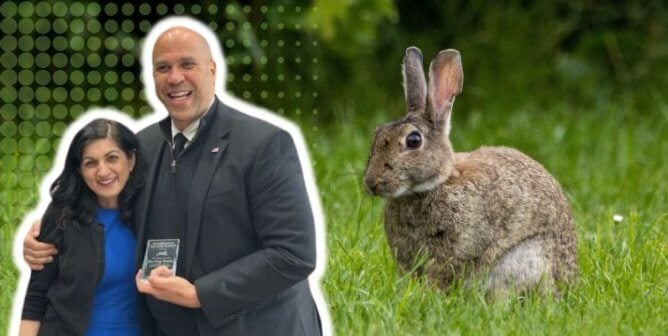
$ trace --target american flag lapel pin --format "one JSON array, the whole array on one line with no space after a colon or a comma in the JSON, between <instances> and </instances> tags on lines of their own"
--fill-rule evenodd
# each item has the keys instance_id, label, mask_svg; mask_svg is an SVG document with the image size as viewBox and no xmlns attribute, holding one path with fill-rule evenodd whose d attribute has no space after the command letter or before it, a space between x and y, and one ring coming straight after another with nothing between
<instances>
[{"instance_id":1,"label":"american flag lapel pin","mask_svg":"<svg viewBox=\"0 0 668 336\"><path fill-rule=\"evenodd\" d=\"M220 151L220 147L215 147L211 149L211 153L218 153Z\"/></svg>"}]
</instances>

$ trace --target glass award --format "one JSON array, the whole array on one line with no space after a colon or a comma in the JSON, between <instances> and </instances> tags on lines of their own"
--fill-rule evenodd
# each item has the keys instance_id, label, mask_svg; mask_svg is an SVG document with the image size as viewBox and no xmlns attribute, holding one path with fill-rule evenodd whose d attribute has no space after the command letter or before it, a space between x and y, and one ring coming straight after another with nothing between
<instances>
[{"instance_id":1,"label":"glass award","mask_svg":"<svg viewBox=\"0 0 668 336\"><path fill-rule=\"evenodd\" d=\"M176 270L179 246L179 239L149 239L146 246L145 254L142 266L142 270L141 279L147 279L153 269L163 265L171 270L172 274L176 274Z\"/></svg>"}]
</instances>

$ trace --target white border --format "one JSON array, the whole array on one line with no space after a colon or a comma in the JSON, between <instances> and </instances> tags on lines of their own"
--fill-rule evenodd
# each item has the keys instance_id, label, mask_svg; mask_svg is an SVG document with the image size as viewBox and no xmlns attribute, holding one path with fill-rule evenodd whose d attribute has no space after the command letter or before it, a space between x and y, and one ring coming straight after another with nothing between
<instances>
[{"instance_id":1,"label":"white border","mask_svg":"<svg viewBox=\"0 0 668 336\"><path fill-rule=\"evenodd\" d=\"M185 16L172 16L157 22L144 40L142 50L142 78L145 84L145 92L148 102L153 109L153 113L137 121L126 115L111 109L93 109L86 113L71 124L63 136L51 170L45 175L40 187L40 197L38 206L25 216L15 235L13 250L14 262L20 272L19 282L15 293L12 313L9 325L9 335L17 335L25 293L30 275L30 270L22 258L23 240L33 222L41 217L50 201L49 188L51 184L62 170L68 147L77 131L95 118L107 118L121 122L136 132L168 116L167 111L156 95L152 70L152 50L158 36L168 29L177 26L185 27L199 33L209 44L217 69L215 85L215 94L225 104L244 113L263 120L287 131L291 136L296 146L315 223L317 258L316 268L309 278L309 282L320 316L324 335L332 335L333 331L328 306L322 293L320 283L325 271L327 258L325 234L325 222L319 195L308 152L303 136L298 126L292 122L266 110L234 97L226 92L224 87L227 68L218 39L211 29L199 21Z\"/></svg>"},{"instance_id":2,"label":"white border","mask_svg":"<svg viewBox=\"0 0 668 336\"><path fill-rule=\"evenodd\" d=\"M32 223L41 218L51 200L49 190L51 185L62 171L64 167L69 145L78 131L95 119L104 118L119 121L136 133L141 128L137 128L136 121L129 116L116 110L103 108L96 108L90 110L71 123L61 138L60 143L53 161L52 169L44 176L39 189L39 199L38 204L34 209L24 216L22 223L15 232L13 248L13 257L14 263L20 272L19 279L14 296L13 307L9 323L8 335L18 335L22 309L27 287L31 272L28 266L23 259L22 248L23 250L23 241L31 227Z\"/></svg>"}]
</instances>

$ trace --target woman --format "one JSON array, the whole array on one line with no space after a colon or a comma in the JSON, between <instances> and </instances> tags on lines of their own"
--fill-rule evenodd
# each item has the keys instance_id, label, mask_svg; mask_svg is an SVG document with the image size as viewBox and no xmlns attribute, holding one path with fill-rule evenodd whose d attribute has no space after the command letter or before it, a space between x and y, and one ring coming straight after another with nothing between
<instances>
[{"instance_id":1,"label":"woman","mask_svg":"<svg viewBox=\"0 0 668 336\"><path fill-rule=\"evenodd\" d=\"M137 315L137 292L134 284L135 266L134 255L136 242L134 233L133 210L136 197L143 184L143 170L137 157L139 149L136 137L128 128L117 122L104 119L96 119L85 126L77 133L69 147L63 171L52 185L50 191L52 200L42 219L42 227L39 240L55 244L59 252L53 262L45 265L43 270L32 272L26 295L19 335L139 335L139 326Z\"/></svg>"}]
</instances>

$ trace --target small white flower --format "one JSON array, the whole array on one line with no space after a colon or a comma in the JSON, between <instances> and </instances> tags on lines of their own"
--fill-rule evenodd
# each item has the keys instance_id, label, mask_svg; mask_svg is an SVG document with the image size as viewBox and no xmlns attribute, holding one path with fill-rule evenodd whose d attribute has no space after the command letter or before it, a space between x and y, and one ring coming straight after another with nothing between
<instances>
[{"instance_id":1,"label":"small white flower","mask_svg":"<svg viewBox=\"0 0 668 336\"><path fill-rule=\"evenodd\" d=\"M614 222L618 223L622 221L624 218L624 217L618 214L614 214L612 218Z\"/></svg>"}]
</instances>

